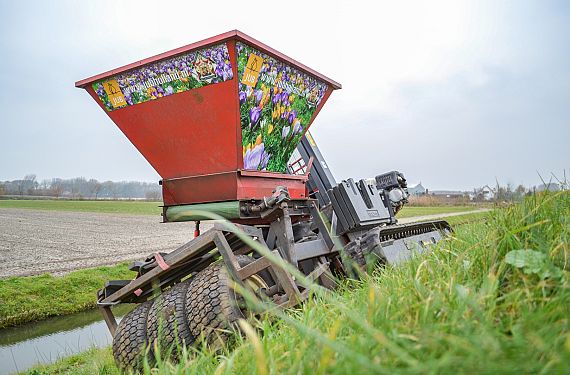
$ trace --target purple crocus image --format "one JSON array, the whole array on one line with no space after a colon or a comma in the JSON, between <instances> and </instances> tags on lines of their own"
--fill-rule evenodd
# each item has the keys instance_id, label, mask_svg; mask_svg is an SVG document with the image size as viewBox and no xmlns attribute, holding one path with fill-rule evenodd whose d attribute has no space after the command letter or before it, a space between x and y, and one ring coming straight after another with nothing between
<instances>
[{"instance_id":1,"label":"purple crocus image","mask_svg":"<svg viewBox=\"0 0 570 375\"><path fill-rule=\"evenodd\" d=\"M267 166L270 156L270 154L266 153L264 144L260 142L260 144L251 149L248 149L245 154L243 159L244 163L244 169L249 170L264 170Z\"/></svg>"},{"instance_id":2,"label":"purple crocus image","mask_svg":"<svg viewBox=\"0 0 570 375\"><path fill-rule=\"evenodd\" d=\"M249 114L250 120L252 125L255 125L259 121L261 113L261 109L258 107L254 107L250 109Z\"/></svg>"},{"instance_id":3,"label":"purple crocus image","mask_svg":"<svg viewBox=\"0 0 570 375\"><path fill-rule=\"evenodd\" d=\"M259 104L263 96L263 91L258 89L256 90L255 90L254 94L256 101L257 104Z\"/></svg>"},{"instance_id":4,"label":"purple crocus image","mask_svg":"<svg viewBox=\"0 0 570 375\"><path fill-rule=\"evenodd\" d=\"M97 94L101 97L105 94L105 92L102 84L97 84L96 89Z\"/></svg>"},{"instance_id":5,"label":"purple crocus image","mask_svg":"<svg viewBox=\"0 0 570 375\"><path fill-rule=\"evenodd\" d=\"M290 130L290 126L286 126L282 129L282 133L281 135L284 140L289 134Z\"/></svg>"},{"instance_id":6,"label":"purple crocus image","mask_svg":"<svg viewBox=\"0 0 570 375\"><path fill-rule=\"evenodd\" d=\"M295 120L293 127L293 134L295 135L301 133L303 130L303 128L299 120L297 120L299 119Z\"/></svg>"},{"instance_id":7,"label":"purple crocus image","mask_svg":"<svg viewBox=\"0 0 570 375\"><path fill-rule=\"evenodd\" d=\"M233 72L230 64L224 64L224 67L222 75L223 81L231 80L233 77Z\"/></svg>"},{"instance_id":8,"label":"purple crocus image","mask_svg":"<svg viewBox=\"0 0 570 375\"><path fill-rule=\"evenodd\" d=\"M294 119L296 118L297 112L294 110L290 112L288 118L289 123L292 124Z\"/></svg>"},{"instance_id":9,"label":"purple crocus image","mask_svg":"<svg viewBox=\"0 0 570 375\"><path fill-rule=\"evenodd\" d=\"M245 102L247 98L247 96L245 92L244 91L240 91L239 94L239 98L240 104L246 103Z\"/></svg>"},{"instance_id":10,"label":"purple crocus image","mask_svg":"<svg viewBox=\"0 0 570 375\"><path fill-rule=\"evenodd\" d=\"M174 90L172 86L168 86L166 89L164 96L165 95L172 95L174 92Z\"/></svg>"}]
</instances>

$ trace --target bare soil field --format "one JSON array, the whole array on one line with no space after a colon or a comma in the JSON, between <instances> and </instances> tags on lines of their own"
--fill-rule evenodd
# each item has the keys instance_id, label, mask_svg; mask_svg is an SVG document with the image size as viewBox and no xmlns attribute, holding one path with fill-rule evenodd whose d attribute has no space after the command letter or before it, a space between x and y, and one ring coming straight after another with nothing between
<instances>
[{"instance_id":1,"label":"bare soil field","mask_svg":"<svg viewBox=\"0 0 570 375\"><path fill-rule=\"evenodd\" d=\"M160 223L160 216L53 211L0 208L0 278L12 276L23 276L39 274L48 272L58 274L81 268L112 264L125 261L142 259L153 252L170 252L193 237L194 223Z\"/></svg>"}]
</instances>

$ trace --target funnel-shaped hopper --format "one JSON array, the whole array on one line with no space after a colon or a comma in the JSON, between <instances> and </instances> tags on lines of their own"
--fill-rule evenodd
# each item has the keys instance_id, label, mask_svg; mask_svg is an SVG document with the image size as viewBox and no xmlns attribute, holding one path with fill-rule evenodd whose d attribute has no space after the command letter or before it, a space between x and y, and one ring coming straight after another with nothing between
<instances>
[{"instance_id":1,"label":"funnel-shaped hopper","mask_svg":"<svg viewBox=\"0 0 570 375\"><path fill-rule=\"evenodd\" d=\"M77 82L76 87L85 88L114 122L163 178L163 197L166 206L173 205L261 198L270 194L277 185L288 186L293 199L305 197L305 177L285 174L290 156L333 90L340 88L339 84L238 31L233 31L162 54Z\"/></svg>"}]
</instances>

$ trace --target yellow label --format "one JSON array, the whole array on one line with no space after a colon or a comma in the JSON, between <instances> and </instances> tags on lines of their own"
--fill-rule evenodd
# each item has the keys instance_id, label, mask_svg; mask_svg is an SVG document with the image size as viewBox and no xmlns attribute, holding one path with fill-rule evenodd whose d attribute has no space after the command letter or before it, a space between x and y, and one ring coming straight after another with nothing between
<instances>
[{"instance_id":1,"label":"yellow label","mask_svg":"<svg viewBox=\"0 0 570 375\"><path fill-rule=\"evenodd\" d=\"M107 95L109 100L115 109L116 108L122 107L127 104L124 96L116 80L112 79L104 82L103 87Z\"/></svg>"},{"instance_id":2,"label":"yellow label","mask_svg":"<svg viewBox=\"0 0 570 375\"><path fill-rule=\"evenodd\" d=\"M307 131L305 134L305 135L309 142L311 146L316 147L316 145L313 138L312 138L311 134Z\"/></svg>"},{"instance_id":3,"label":"yellow label","mask_svg":"<svg viewBox=\"0 0 570 375\"><path fill-rule=\"evenodd\" d=\"M245 71L242 78L242 83L248 86L255 87L260 73L261 68L263 64L263 57L251 53L248 59L246 66Z\"/></svg>"}]
</instances>

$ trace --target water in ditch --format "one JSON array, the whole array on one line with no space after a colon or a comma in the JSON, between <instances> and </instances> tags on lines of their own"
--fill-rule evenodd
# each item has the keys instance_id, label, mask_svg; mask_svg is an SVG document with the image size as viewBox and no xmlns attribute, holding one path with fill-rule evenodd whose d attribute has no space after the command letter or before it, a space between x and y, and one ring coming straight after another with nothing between
<instances>
[{"instance_id":1,"label":"water in ditch","mask_svg":"<svg viewBox=\"0 0 570 375\"><path fill-rule=\"evenodd\" d=\"M0 375L5 375L24 371L37 364L47 364L55 362L57 359L88 350L93 347L104 347L111 344L112 339L98 309L69 315L56 317L15 327L0 329ZM134 305L120 305L112 309L116 317L121 317L132 309Z\"/></svg>"}]
</instances>

